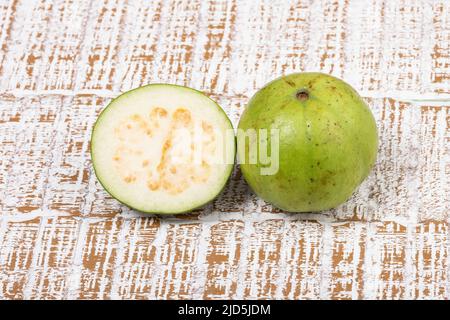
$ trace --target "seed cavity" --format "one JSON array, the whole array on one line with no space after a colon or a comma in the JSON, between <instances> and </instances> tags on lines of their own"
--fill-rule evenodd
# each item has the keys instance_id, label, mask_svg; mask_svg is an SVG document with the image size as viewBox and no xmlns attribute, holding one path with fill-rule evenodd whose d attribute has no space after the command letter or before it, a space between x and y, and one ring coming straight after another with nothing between
<instances>
[{"instance_id":1,"label":"seed cavity","mask_svg":"<svg viewBox=\"0 0 450 320\"><path fill-rule=\"evenodd\" d=\"M160 107L156 107L151 111L150 116L153 118L158 117L163 118L167 117L168 113L166 109Z\"/></svg>"},{"instance_id":2,"label":"seed cavity","mask_svg":"<svg viewBox=\"0 0 450 320\"><path fill-rule=\"evenodd\" d=\"M158 190L160 186L159 183L155 182L149 182L148 181L147 186L150 190L154 191Z\"/></svg>"},{"instance_id":3,"label":"seed cavity","mask_svg":"<svg viewBox=\"0 0 450 320\"><path fill-rule=\"evenodd\" d=\"M209 134L213 132L213 127L209 124L204 121L202 121L202 128L204 132Z\"/></svg>"},{"instance_id":4,"label":"seed cavity","mask_svg":"<svg viewBox=\"0 0 450 320\"><path fill-rule=\"evenodd\" d=\"M170 112L162 107L155 107L146 114L133 114L115 128L114 132L119 142L114 154L113 159L117 171L123 181L128 184L143 182L150 191L162 190L172 195L180 194L185 191L194 183L206 183L210 177L212 168L208 161L215 149L215 143L214 127L206 120L195 121L194 116L189 109L181 106ZM184 154L178 150L179 129L188 129L187 133L194 137L194 130L198 124L203 132L201 143L201 163L194 162L193 151L182 164L174 161ZM160 151L156 159L152 159L155 155L154 151L147 151L145 147L155 148L155 142L159 145ZM142 169L131 174L129 170L137 165ZM195 152L197 145L192 142L189 147Z\"/></svg>"},{"instance_id":5,"label":"seed cavity","mask_svg":"<svg viewBox=\"0 0 450 320\"><path fill-rule=\"evenodd\" d=\"M190 124L191 120L191 114L189 110L182 108L178 108L174 113L172 117L174 121L180 123L184 125L186 125Z\"/></svg>"}]
</instances>

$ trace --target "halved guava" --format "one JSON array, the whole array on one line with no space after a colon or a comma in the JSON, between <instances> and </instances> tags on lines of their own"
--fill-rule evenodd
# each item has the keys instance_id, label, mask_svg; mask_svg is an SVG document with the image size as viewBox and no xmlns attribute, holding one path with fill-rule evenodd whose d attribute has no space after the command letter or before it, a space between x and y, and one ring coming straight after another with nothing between
<instances>
[{"instance_id":1,"label":"halved guava","mask_svg":"<svg viewBox=\"0 0 450 320\"><path fill-rule=\"evenodd\" d=\"M93 129L91 143L91 155L96 176L108 193L121 202L139 211L151 213L174 214L188 212L213 200L223 189L232 171L236 150L234 133L231 122L219 105L199 91L185 87L165 84L151 84L127 92L112 101L101 113Z\"/></svg>"}]
</instances>

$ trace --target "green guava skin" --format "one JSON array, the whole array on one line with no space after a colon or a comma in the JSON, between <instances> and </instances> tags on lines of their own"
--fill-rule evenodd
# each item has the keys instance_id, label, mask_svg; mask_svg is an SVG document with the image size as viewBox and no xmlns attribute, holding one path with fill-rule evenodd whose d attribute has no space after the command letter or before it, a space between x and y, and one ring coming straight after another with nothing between
<instances>
[{"instance_id":1,"label":"green guava skin","mask_svg":"<svg viewBox=\"0 0 450 320\"><path fill-rule=\"evenodd\" d=\"M259 161L255 164L241 163L241 168L244 178L257 195L280 209L291 212L315 212L331 209L345 202L368 175L376 160L378 141L376 122L368 106L351 86L338 78L320 73L296 73L279 78L271 82L255 94L247 106L238 125L238 129L279 129L279 171L273 175L262 175L260 170L263 166ZM307 90L309 97L304 101L297 99L297 93L302 90ZM248 155L249 144L247 139L245 151ZM244 155L239 153L240 163L244 159Z\"/></svg>"}]
</instances>

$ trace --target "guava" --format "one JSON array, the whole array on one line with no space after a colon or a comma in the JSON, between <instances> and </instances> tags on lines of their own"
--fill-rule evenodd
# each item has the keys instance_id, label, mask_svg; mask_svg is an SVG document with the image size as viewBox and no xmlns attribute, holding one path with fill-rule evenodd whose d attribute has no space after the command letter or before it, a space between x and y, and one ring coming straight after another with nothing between
<instances>
[{"instance_id":1,"label":"guava","mask_svg":"<svg viewBox=\"0 0 450 320\"><path fill-rule=\"evenodd\" d=\"M188 212L213 200L222 190L231 174L234 163L235 151L235 137L231 122L219 105L199 91L185 87L165 84L152 84L126 92L115 99L102 111L93 128L91 140L91 156L95 173L102 186L116 199L132 208L143 212L165 214L174 214Z\"/></svg>"},{"instance_id":2,"label":"guava","mask_svg":"<svg viewBox=\"0 0 450 320\"><path fill-rule=\"evenodd\" d=\"M322 73L296 73L279 78L269 83L255 94L246 107L238 125L238 156L244 178L257 195L280 209L291 212L315 212L334 208L347 200L370 172L376 159L378 143L376 123L369 107L353 88L342 80ZM261 160L261 150L266 148L273 161L278 161L276 172L263 172L269 163ZM253 129L257 134L257 139L248 135L243 139L239 139L239 135ZM249 153L254 146L259 152L252 163ZM261 135L264 130L269 138L262 144ZM273 144L274 137L278 139L278 145ZM269 132L277 132L273 137Z\"/></svg>"}]
</instances>

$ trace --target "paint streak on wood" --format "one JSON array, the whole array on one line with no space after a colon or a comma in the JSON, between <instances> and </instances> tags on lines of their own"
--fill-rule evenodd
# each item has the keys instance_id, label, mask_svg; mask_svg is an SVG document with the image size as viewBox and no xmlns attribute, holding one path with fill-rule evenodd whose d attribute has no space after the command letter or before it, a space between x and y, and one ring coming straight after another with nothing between
<instances>
[{"instance_id":1,"label":"paint streak on wood","mask_svg":"<svg viewBox=\"0 0 450 320\"><path fill-rule=\"evenodd\" d=\"M32 268L34 256L34 247L36 242L40 241L39 227L40 221L39 217L32 220L26 221L9 222L3 219L1 224L2 230L2 245L0 249L0 259L1 293L3 298L16 299L23 299L25 292L25 286L30 274L29 270Z\"/></svg>"},{"instance_id":2,"label":"paint streak on wood","mask_svg":"<svg viewBox=\"0 0 450 320\"><path fill-rule=\"evenodd\" d=\"M55 217L53 218L41 218L39 233L40 238L34 243L33 258L32 263L29 268L29 275L24 290L25 298L30 299L61 299L65 297L65 291L68 284L67 274L71 271L73 253L76 243L76 238L78 231L79 221L75 220L70 217Z\"/></svg>"},{"instance_id":3,"label":"paint streak on wood","mask_svg":"<svg viewBox=\"0 0 450 320\"><path fill-rule=\"evenodd\" d=\"M125 221L125 227L122 233L124 246L120 253L114 276L116 280L115 286L113 292L113 298L137 299L144 299L149 298L149 293L151 289L151 282L158 266L154 261L158 249L157 244L152 244L157 238L158 232L160 225L160 221L156 219L150 219L143 217L141 218Z\"/></svg>"},{"instance_id":4,"label":"paint streak on wood","mask_svg":"<svg viewBox=\"0 0 450 320\"><path fill-rule=\"evenodd\" d=\"M366 226L359 223L345 223L347 224L333 226L333 236L331 268L332 272L329 273L329 284L330 298L335 299L360 299L364 298L362 290L365 284L364 279L364 267L366 231Z\"/></svg>"},{"instance_id":5,"label":"paint streak on wood","mask_svg":"<svg viewBox=\"0 0 450 320\"><path fill-rule=\"evenodd\" d=\"M444 222L431 222L416 227L415 234L414 244L419 246L415 248L415 256L413 257L415 262L414 271L413 292L411 293L413 297L421 298L434 297L442 299L448 297L448 273L444 271L449 268L447 263L449 253L448 242L448 237L449 231L448 224Z\"/></svg>"},{"instance_id":6,"label":"paint streak on wood","mask_svg":"<svg viewBox=\"0 0 450 320\"><path fill-rule=\"evenodd\" d=\"M319 297L321 288L322 276L321 260L323 256L321 251L323 247L324 225L316 221L300 220L288 223L283 236L282 275L278 280L281 288L277 290L277 297L293 299L311 299Z\"/></svg>"},{"instance_id":7,"label":"paint streak on wood","mask_svg":"<svg viewBox=\"0 0 450 320\"><path fill-rule=\"evenodd\" d=\"M239 298L276 299L392 299L399 298L450 299L449 208L450 48L450 3L446 1L372 1L338 0L269 2L234 0L196 1L180 0L143 3L130 1L14 0L0 2L0 299L116 298L121 299ZM100 111L119 93L154 81L188 85L206 92L224 108L235 128L249 98L266 83L279 75L301 71L323 71L345 79L361 93L372 109L378 125L380 142L377 164L369 177L346 204L322 214L287 214L254 196L237 167L221 196L205 207L189 215L164 217L139 214L118 203L105 192L94 175L89 154L90 131Z\"/></svg>"},{"instance_id":8,"label":"paint streak on wood","mask_svg":"<svg viewBox=\"0 0 450 320\"><path fill-rule=\"evenodd\" d=\"M81 267L79 271L79 296L76 298L89 299L102 299L111 298L112 280L114 269L114 263L117 257L120 247L119 243L120 237L120 230L123 225L123 220L102 220L90 222L83 237L89 245L83 247L81 254Z\"/></svg>"}]
</instances>

